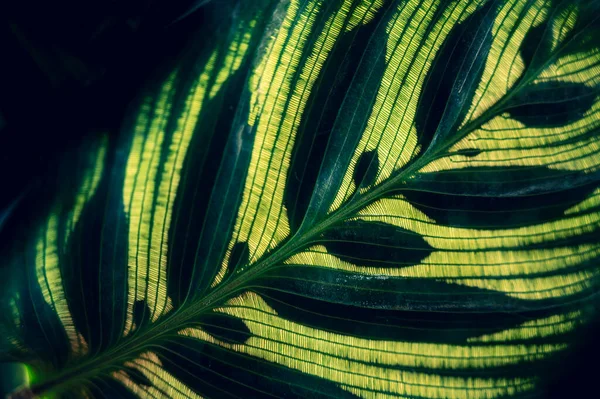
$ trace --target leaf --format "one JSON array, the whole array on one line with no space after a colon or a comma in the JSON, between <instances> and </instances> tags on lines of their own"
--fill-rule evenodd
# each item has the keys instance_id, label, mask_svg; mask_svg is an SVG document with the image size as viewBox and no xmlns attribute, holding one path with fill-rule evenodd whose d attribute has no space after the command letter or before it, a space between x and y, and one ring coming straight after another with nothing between
<instances>
[{"instance_id":1,"label":"leaf","mask_svg":"<svg viewBox=\"0 0 600 399\"><path fill-rule=\"evenodd\" d=\"M210 313L212 314L203 315L199 322L204 330L216 338L223 341L233 343L245 343L250 337L250 331L242 321L233 317L216 313Z\"/></svg>"},{"instance_id":2,"label":"leaf","mask_svg":"<svg viewBox=\"0 0 600 399\"><path fill-rule=\"evenodd\" d=\"M108 134L62 156L59 172L29 195L46 199L38 210L23 202L10 221L21 228L5 247L7 277L0 293L2 307L0 359L27 365L29 385L13 392L13 396L113 398L378 397L443 398L535 397L545 394L566 356L597 317L600 255L599 58L595 1L489 0L455 1L377 0L225 1L202 4L204 22L190 40L189 49L154 74L126 113L119 135ZM56 187L56 195L49 196L42 187Z\"/></svg>"},{"instance_id":3,"label":"leaf","mask_svg":"<svg viewBox=\"0 0 600 399\"><path fill-rule=\"evenodd\" d=\"M56 243L58 253L58 265L46 265L46 268L55 267L59 268L62 279L62 290L69 309L57 309L58 313L69 312L72 316L72 322L87 344L89 350L99 350L111 346L121 336L126 306L127 276L127 260L128 244L123 203L119 192L108 189L110 178L114 182L123 182L123 160L109 158L105 162L115 168L100 178L96 189L99 194L90 198L88 205L82 209L73 231L69 236L61 252L61 247ZM103 150L97 155L102 162ZM49 230L46 234L58 234ZM86 245L86 243L96 243L96 245Z\"/></svg>"},{"instance_id":4,"label":"leaf","mask_svg":"<svg viewBox=\"0 0 600 399\"><path fill-rule=\"evenodd\" d=\"M101 398L120 397L118 398L129 399L136 398L136 395L129 390L121 383L112 379L100 379L93 385L89 389L89 394L93 395L93 397Z\"/></svg>"},{"instance_id":5,"label":"leaf","mask_svg":"<svg viewBox=\"0 0 600 399\"><path fill-rule=\"evenodd\" d=\"M561 2L557 4L558 11L561 11L562 16L568 15L569 21L573 28L567 31L562 42L565 47L565 54L571 54L582 53L591 51L598 46L598 24L597 13L600 9L600 5L596 2L582 2L576 5L577 12L575 13L575 8L567 2Z\"/></svg>"},{"instance_id":6,"label":"leaf","mask_svg":"<svg viewBox=\"0 0 600 399\"><path fill-rule=\"evenodd\" d=\"M154 385L152 383L143 373L136 369L132 367L126 367L125 366L124 371L133 382L139 385L150 386Z\"/></svg>"},{"instance_id":7,"label":"leaf","mask_svg":"<svg viewBox=\"0 0 600 399\"><path fill-rule=\"evenodd\" d=\"M295 140L291 163L288 173L288 178L285 200L292 229L296 231L302 222L312 195L333 127L334 117L348 93L351 83L360 70L355 66L360 63L365 47L371 39L373 33L380 23L386 8L381 6L368 23L356 25L347 19L342 26L346 30L334 44L323 65L323 69L314 84L314 89L310 92ZM366 159L363 168L367 169L371 161ZM374 178L371 174L376 172L376 166L373 172L369 172L370 181ZM362 181L362 177L358 175L357 180ZM322 17L322 24L326 18ZM366 174L366 170L360 173ZM315 34L320 31L314 30Z\"/></svg>"},{"instance_id":8,"label":"leaf","mask_svg":"<svg viewBox=\"0 0 600 399\"><path fill-rule=\"evenodd\" d=\"M139 300L134 303L133 310L133 322L138 329L142 327L149 322L151 312L147 304L143 300Z\"/></svg>"},{"instance_id":9,"label":"leaf","mask_svg":"<svg viewBox=\"0 0 600 399\"><path fill-rule=\"evenodd\" d=\"M204 225L212 222L208 210L212 191L205 188L215 186L221 160L226 149L227 135L218 133L231 130L237 101L234 94L243 87L243 75L237 73L230 77L229 83L223 90L228 91L211 98L203 98L210 75L205 73L204 79L197 82L196 91L197 99L189 98L185 101L202 101L198 118L187 122L188 129L198 129L196 134L190 134L188 151L194 153L194 157L184 157L181 180L189 183L177 187L173 205L174 211L173 227L169 229L169 240L172 244L173 250L169 252L167 265L169 277L167 280L169 295L176 306L185 300L187 295L197 280L202 281L202 277L193 277L194 269L186 265L198 263L197 247L188 243L199 241L201 237ZM223 205L235 207L239 198L233 193L229 193L230 202ZM195 120L202 120L207 122L194 127ZM186 105L189 112L194 112L193 104ZM187 93L184 85L182 95ZM209 267L203 272L210 273Z\"/></svg>"},{"instance_id":10,"label":"leaf","mask_svg":"<svg viewBox=\"0 0 600 399\"><path fill-rule=\"evenodd\" d=\"M432 249L426 241L421 237L408 230L392 225L381 223L372 223L361 221L349 221L338 227L332 229L324 234L322 241L328 252L348 262L366 266L393 267L400 267L419 263L431 253Z\"/></svg>"},{"instance_id":11,"label":"leaf","mask_svg":"<svg viewBox=\"0 0 600 399\"><path fill-rule=\"evenodd\" d=\"M516 167L508 168L475 167L420 175L418 180L400 192L415 207L439 223L452 226L487 229L502 229L542 223L561 218L566 210L579 203L592 194L599 184L599 177L597 173L583 174L536 167Z\"/></svg>"},{"instance_id":12,"label":"leaf","mask_svg":"<svg viewBox=\"0 0 600 399\"><path fill-rule=\"evenodd\" d=\"M368 151L361 155L355 168L353 177L355 182L356 186L362 186L360 185L368 186L372 185L375 181L379 167L379 163L378 156L376 151Z\"/></svg>"},{"instance_id":13,"label":"leaf","mask_svg":"<svg viewBox=\"0 0 600 399\"><path fill-rule=\"evenodd\" d=\"M432 62L432 67L429 71L421 95L415 119L415 125L419 135L418 141L425 151L434 139L436 133L443 136L455 125L461 122L467 111L465 104L470 104L482 74L485 61L492 42L492 34L491 30L495 17L495 1L488 1L481 8L453 27Z\"/></svg>"},{"instance_id":14,"label":"leaf","mask_svg":"<svg viewBox=\"0 0 600 399\"><path fill-rule=\"evenodd\" d=\"M163 359L166 369L181 377L186 384L205 395L227 397L269 396L280 397L284 395L291 398L326 398L333 397L350 398L355 396L337 387L330 382L258 359L242 355L217 346L209 345L197 340L188 338L168 343L159 356ZM200 362L193 362L188 359L198 359Z\"/></svg>"},{"instance_id":15,"label":"leaf","mask_svg":"<svg viewBox=\"0 0 600 399\"><path fill-rule=\"evenodd\" d=\"M342 334L380 340L384 339L417 342L467 343L469 339L508 329L521 324L523 320L550 314L547 310L529 311L531 304L526 301L511 298L501 293L425 279L367 277L345 272L326 270L299 265L293 268L276 269L259 280L256 290L279 315L287 319L317 328ZM424 299L422 293L429 293Z\"/></svg>"},{"instance_id":16,"label":"leaf","mask_svg":"<svg viewBox=\"0 0 600 399\"><path fill-rule=\"evenodd\" d=\"M513 101L507 109L511 117L529 126L538 127L544 127L563 126L574 122L582 118L587 111L591 108L597 95L597 90L584 84L553 82L546 82L527 86Z\"/></svg>"},{"instance_id":17,"label":"leaf","mask_svg":"<svg viewBox=\"0 0 600 399\"><path fill-rule=\"evenodd\" d=\"M552 49L551 27L546 20L545 22L530 29L527 33L521 45L520 53L526 68L534 68L537 64L537 60L546 60Z\"/></svg>"}]
</instances>

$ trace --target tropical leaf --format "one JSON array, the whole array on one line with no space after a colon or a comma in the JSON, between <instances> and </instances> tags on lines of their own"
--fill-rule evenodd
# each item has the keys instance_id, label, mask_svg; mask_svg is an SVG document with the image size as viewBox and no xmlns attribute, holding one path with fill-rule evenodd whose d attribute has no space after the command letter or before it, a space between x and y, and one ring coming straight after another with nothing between
<instances>
[{"instance_id":1,"label":"tropical leaf","mask_svg":"<svg viewBox=\"0 0 600 399\"><path fill-rule=\"evenodd\" d=\"M213 17L203 41L143 92L120 133L91 142L78 153L75 166L65 167L60 181L71 182L51 201L49 214L31 228L28 240L16 240L8 259L12 276L3 291L2 359L26 363L30 382L14 396L114 398L337 397L483 398L542 395L551 372L595 313L599 285L600 229L600 101L600 2L585 0L330 0L263 0L250 2L213 2L206 6Z\"/></svg>"}]
</instances>

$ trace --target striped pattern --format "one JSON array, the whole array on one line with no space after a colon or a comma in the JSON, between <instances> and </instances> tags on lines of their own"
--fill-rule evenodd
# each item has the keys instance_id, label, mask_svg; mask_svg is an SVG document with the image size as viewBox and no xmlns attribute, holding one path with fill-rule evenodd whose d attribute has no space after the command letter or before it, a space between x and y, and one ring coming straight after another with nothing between
<instances>
[{"instance_id":1,"label":"striped pattern","mask_svg":"<svg viewBox=\"0 0 600 399\"><path fill-rule=\"evenodd\" d=\"M596 312L600 251L599 91L600 81L599 1L524 0L291 0L213 3L206 15L219 19L202 31L203 40L142 91L120 137L104 138L83 151L77 168L65 167L64 176L75 175L76 186L61 191L28 243L16 243L11 262L17 271L13 291L6 293L7 316L1 327L8 335L6 357L27 359L32 387L54 397L187 398L295 397L340 398L479 398L543 396L550 366L563 355Z\"/></svg>"}]
</instances>

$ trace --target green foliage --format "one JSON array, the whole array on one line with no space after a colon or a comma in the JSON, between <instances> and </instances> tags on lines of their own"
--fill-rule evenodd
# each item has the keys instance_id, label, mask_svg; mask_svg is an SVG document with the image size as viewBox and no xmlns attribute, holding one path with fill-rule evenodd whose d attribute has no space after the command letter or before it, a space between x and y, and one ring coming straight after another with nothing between
<instances>
[{"instance_id":1,"label":"green foliage","mask_svg":"<svg viewBox=\"0 0 600 399\"><path fill-rule=\"evenodd\" d=\"M101 139L88 146L65 173L76 187L63 189L27 241L15 243L9 261L14 278L3 294L2 359L25 362L36 376L30 387L33 394L56 398L341 397L478 398L542 395L548 374L595 313L600 247L600 157L598 88L600 83L600 2L548 0L334 0L260 1L210 4L215 23L210 35L161 79L141 93L118 139Z\"/></svg>"}]
</instances>

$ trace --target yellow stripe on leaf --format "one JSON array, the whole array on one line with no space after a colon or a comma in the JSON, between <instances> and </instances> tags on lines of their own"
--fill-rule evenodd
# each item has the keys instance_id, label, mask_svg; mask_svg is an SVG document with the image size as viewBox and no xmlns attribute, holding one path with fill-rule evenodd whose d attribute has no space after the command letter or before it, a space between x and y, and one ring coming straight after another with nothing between
<instances>
[{"instance_id":1,"label":"yellow stripe on leaf","mask_svg":"<svg viewBox=\"0 0 600 399\"><path fill-rule=\"evenodd\" d=\"M130 390L141 398L176 398L183 397L191 399L200 399L204 398L196 393L172 375L164 370L158 356L151 352L147 352L140 355L135 361L126 362L125 365L137 370L145 376L152 382L152 386L146 386L133 382L125 371L117 371L112 373L113 378L119 380Z\"/></svg>"},{"instance_id":2,"label":"yellow stripe on leaf","mask_svg":"<svg viewBox=\"0 0 600 399\"><path fill-rule=\"evenodd\" d=\"M69 244L69 238L76 227L84 207L88 203L95 193L104 170L104 166L107 142L107 138L103 136L98 146L90 155L88 168L84 169L84 174L72 209L63 211L60 206L56 206L40 230L36 245L36 252L35 267L37 280L43 297L46 303L55 311L63 326L69 339L73 353L79 356L87 351L87 345L80 333L76 330L66 297L59 262L59 257ZM61 215L66 216L66 222L63 242L59 242L59 226Z\"/></svg>"},{"instance_id":3,"label":"yellow stripe on leaf","mask_svg":"<svg viewBox=\"0 0 600 399\"><path fill-rule=\"evenodd\" d=\"M128 315L125 334L131 329L134 303L139 300L145 300L151 311L151 319L155 320L171 308L170 300L167 296L166 277L168 237L176 191L179 183L181 171L188 147L198 120L216 58L214 53L188 95L181 114L177 115L177 123L168 143L166 158L162 152L164 143L166 124L171 114L173 86L176 74L172 74L162 87L154 112L151 112L150 101L146 100L142 106L136 128L132 149L129 156L124 191L124 199L130 222L129 241L129 280ZM160 161L165 158L161 169Z\"/></svg>"}]
</instances>

